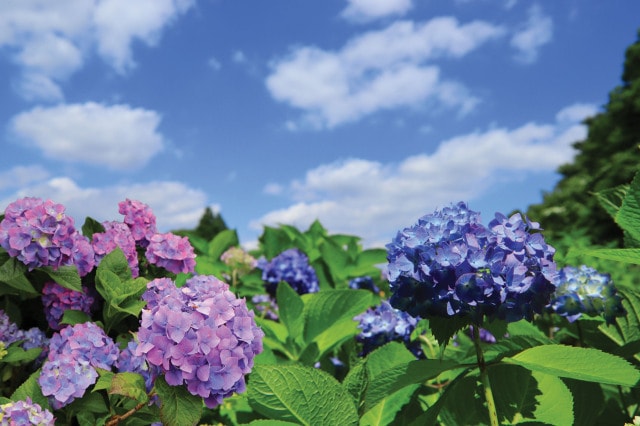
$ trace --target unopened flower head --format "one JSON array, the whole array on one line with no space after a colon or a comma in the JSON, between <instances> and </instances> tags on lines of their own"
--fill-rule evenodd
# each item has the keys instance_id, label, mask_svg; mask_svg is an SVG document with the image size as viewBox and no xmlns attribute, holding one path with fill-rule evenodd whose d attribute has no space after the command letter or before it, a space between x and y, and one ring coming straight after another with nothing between
<instances>
[{"instance_id":1,"label":"unopened flower head","mask_svg":"<svg viewBox=\"0 0 640 426\"><path fill-rule=\"evenodd\" d=\"M71 217L66 216L64 206L57 204L50 200L43 201L43 199L26 197L9 204L5 210L5 217L0 223L0 244L7 252L11 256L28 266L29 270L44 266L49 266L55 269L63 265L69 265L73 264L75 233L74 222Z\"/></svg>"},{"instance_id":2,"label":"unopened flower head","mask_svg":"<svg viewBox=\"0 0 640 426\"><path fill-rule=\"evenodd\" d=\"M53 407L57 409L67 405L75 399L83 396L87 388L94 383L97 377L96 368L110 370L118 358L119 352L118 348L111 338L106 335L104 331L94 323L88 322L66 327L53 335L49 343L49 352L38 379L44 396L48 396Z\"/></svg>"},{"instance_id":3,"label":"unopened flower head","mask_svg":"<svg viewBox=\"0 0 640 426\"><path fill-rule=\"evenodd\" d=\"M413 344L410 339L411 334L415 328L418 320L404 312L396 309L391 306L388 301L383 300L380 305L368 310L364 313L355 317L354 320L359 322L358 327L361 331L356 337L358 341L362 343L363 347L362 356L366 355L377 348L391 341L396 341L404 343L416 356L420 356L421 352L419 343Z\"/></svg>"},{"instance_id":4,"label":"unopened flower head","mask_svg":"<svg viewBox=\"0 0 640 426\"><path fill-rule=\"evenodd\" d=\"M212 276L198 276L188 279L183 287L178 288L166 277L149 282L143 298L147 303L147 308L143 309L138 334L138 345L135 350L135 356L143 356L150 366L160 369L169 385L185 385L191 394L203 397L206 405L211 408L218 406L224 398L235 392L245 391L245 375L251 371L255 355L261 352L263 332L256 326L253 311L248 311L244 299L237 299L227 284Z\"/></svg>"},{"instance_id":5,"label":"unopened flower head","mask_svg":"<svg viewBox=\"0 0 640 426\"><path fill-rule=\"evenodd\" d=\"M224 263L234 270L240 276L244 275L254 269L257 265L256 259L240 247L231 247L222 254L220 258Z\"/></svg>"},{"instance_id":6,"label":"unopened flower head","mask_svg":"<svg viewBox=\"0 0 640 426\"><path fill-rule=\"evenodd\" d=\"M136 244L130 229L126 224L120 222L110 221L102 222L106 232L93 234L92 242L92 246L95 253L95 257L96 265L98 265L104 256L116 249L117 246L122 250L126 258L132 273L132 277L137 277L139 273L138 255L136 249Z\"/></svg>"},{"instance_id":7,"label":"unopened flower head","mask_svg":"<svg viewBox=\"0 0 640 426\"><path fill-rule=\"evenodd\" d=\"M190 273L195 271L195 255L194 250L187 237L183 237L170 233L156 234L152 236L146 250L146 257L149 263L156 265L176 274L181 273Z\"/></svg>"},{"instance_id":8,"label":"unopened flower head","mask_svg":"<svg viewBox=\"0 0 640 426\"><path fill-rule=\"evenodd\" d=\"M147 247L152 236L157 233L156 222L156 218L149 206L139 201L127 199L118 204L119 208L119 213L125 216L123 222L129 226L132 235L135 241L142 247Z\"/></svg>"},{"instance_id":9,"label":"unopened flower head","mask_svg":"<svg viewBox=\"0 0 640 426\"><path fill-rule=\"evenodd\" d=\"M319 291L318 279L314 269L309 263L307 256L298 249L292 248L285 251L276 256L268 263L264 258L258 260L258 268L262 269L262 278L266 285L266 290L271 296L275 296L278 283L282 281L286 282L299 294L313 293Z\"/></svg>"},{"instance_id":10,"label":"unopened flower head","mask_svg":"<svg viewBox=\"0 0 640 426\"><path fill-rule=\"evenodd\" d=\"M548 302L555 287L551 282L555 274L554 248L546 244L541 234L533 231L539 230L539 226L518 214L509 217L497 213L487 228L481 224L479 213L469 210L463 202L421 217L416 224L399 232L388 246L388 273L392 295L390 301L393 306L415 316L426 318L433 316L448 317L455 316L469 316L473 322L481 324L484 316L503 319L510 322L524 318L531 320L534 313L539 313Z\"/></svg>"},{"instance_id":11,"label":"unopened flower head","mask_svg":"<svg viewBox=\"0 0 640 426\"><path fill-rule=\"evenodd\" d=\"M42 302L44 306L44 310L45 316L50 327L54 330L59 330L61 327L60 322L65 310L75 310L83 312L90 315L92 306L94 299L89 293L88 289L85 286L81 292L65 288L53 281L49 281L44 284L42 292Z\"/></svg>"},{"instance_id":12,"label":"unopened flower head","mask_svg":"<svg viewBox=\"0 0 640 426\"><path fill-rule=\"evenodd\" d=\"M610 275L600 273L593 268L583 265L579 267L566 266L559 271L554 281L557 287L554 297L550 304L551 309L560 315L566 317L571 323L585 314L591 316L601 315L610 324L614 322L615 317L624 316L625 312L621 302L621 298L618 294Z\"/></svg>"},{"instance_id":13,"label":"unopened flower head","mask_svg":"<svg viewBox=\"0 0 640 426\"><path fill-rule=\"evenodd\" d=\"M26 397L25 400L7 403L0 405L0 425L22 425L55 426L55 418L51 412L43 408L38 404L33 402L30 397Z\"/></svg>"}]
</instances>

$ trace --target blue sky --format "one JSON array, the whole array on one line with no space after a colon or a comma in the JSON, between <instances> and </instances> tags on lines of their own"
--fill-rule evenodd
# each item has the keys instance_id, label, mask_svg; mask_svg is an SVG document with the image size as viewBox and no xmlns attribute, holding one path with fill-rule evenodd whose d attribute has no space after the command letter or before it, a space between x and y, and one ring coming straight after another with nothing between
<instances>
[{"instance_id":1,"label":"blue sky","mask_svg":"<svg viewBox=\"0 0 640 426\"><path fill-rule=\"evenodd\" d=\"M119 220L117 202L129 197L151 205L162 230L195 227L206 206L214 207L248 247L254 244L264 224L290 223L304 229L317 218L332 232L359 235L366 246L385 244L402 228L437 208L463 199L488 222L496 211L506 213L538 202L559 180L555 170L574 156L571 144L587 135L581 120L601 110L610 92L620 81L625 48L635 41L640 24L640 3L634 0L602 1L446 0L283 0L261 1L233 0L25 0L0 2L0 209L21 196L38 196L64 204L80 226L87 215L100 220Z\"/></svg>"}]
</instances>

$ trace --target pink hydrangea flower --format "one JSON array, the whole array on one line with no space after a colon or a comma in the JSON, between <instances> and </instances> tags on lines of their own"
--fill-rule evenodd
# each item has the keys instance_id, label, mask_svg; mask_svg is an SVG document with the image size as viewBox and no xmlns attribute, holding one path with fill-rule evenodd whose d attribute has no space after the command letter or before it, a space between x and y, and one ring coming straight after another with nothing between
<instances>
[{"instance_id":1,"label":"pink hydrangea flower","mask_svg":"<svg viewBox=\"0 0 640 426\"><path fill-rule=\"evenodd\" d=\"M149 244L146 250L146 257L150 263L164 268L173 273L187 273L194 272L195 268L195 255L194 250L187 237L181 237L168 232L164 234L156 234L152 236Z\"/></svg>"},{"instance_id":2,"label":"pink hydrangea flower","mask_svg":"<svg viewBox=\"0 0 640 426\"><path fill-rule=\"evenodd\" d=\"M142 247L147 247L152 236L157 233L156 222L156 218L149 206L139 201L127 199L118 204L119 208L119 213L124 215L124 223L128 225L135 241Z\"/></svg>"}]
</instances>

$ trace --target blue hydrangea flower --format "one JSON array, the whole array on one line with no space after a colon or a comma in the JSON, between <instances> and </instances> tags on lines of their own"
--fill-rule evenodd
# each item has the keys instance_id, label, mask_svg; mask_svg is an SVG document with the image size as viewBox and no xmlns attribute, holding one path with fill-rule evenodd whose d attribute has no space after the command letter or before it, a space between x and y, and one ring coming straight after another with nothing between
<instances>
[{"instance_id":1,"label":"blue hydrangea flower","mask_svg":"<svg viewBox=\"0 0 640 426\"><path fill-rule=\"evenodd\" d=\"M363 289L368 290L376 294L380 294L380 289L376 286L371 276L364 276L358 277L353 279L349 281L349 288L354 289Z\"/></svg>"},{"instance_id":2,"label":"blue hydrangea flower","mask_svg":"<svg viewBox=\"0 0 640 426\"><path fill-rule=\"evenodd\" d=\"M314 269L309 264L308 257L298 249L292 248L281 253L268 262L263 258L258 260L258 268L262 269L262 279L266 284L266 290L271 296L275 297L277 287L278 283L282 281L286 282L299 294L313 293L319 291L318 279Z\"/></svg>"},{"instance_id":3,"label":"blue hydrangea flower","mask_svg":"<svg viewBox=\"0 0 640 426\"><path fill-rule=\"evenodd\" d=\"M419 343L410 341L411 334L415 328L418 320L404 312L396 309L391 306L388 301L383 300L380 305L368 310L364 313L353 318L359 322L358 327L361 331L355 338L363 345L363 350L360 356L365 356L372 351L388 342L394 341L403 342L417 357L422 355Z\"/></svg>"},{"instance_id":4,"label":"blue hydrangea flower","mask_svg":"<svg viewBox=\"0 0 640 426\"><path fill-rule=\"evenodd\" d=\"M554 297L549 305L552 310L572 322L579 318L584 314L591 316L602 315L608 324L613 323L615 317L624 316L625 311L621 304L621 300L609 275L600 273L593 268L583 265L578 268L570 266L562 268L557 275L554 281L557 287Z\"/></svg>"},{"instance_id":5,"label":"blue hydrangea flower","mask_svg":"<svg viewBox=\"0 0 640 426\"><path fill-rule=\"evenodd\" d=\"M149 282L143 298L148 304L142 312L138 337L139 342L134 352L135 356L144 358L151 368L156 368L163 373L168 384L173 386L184 385L191 394L201 396L208 407L213 408L221 404L222 400L235 392L240 393L246 389L244 376L252 370L255 355L261 352L263 332L255 323L253 311L247 310L245 299L237 299L227 284L212 276L194 276L186 281L185 285L179 289L169 278L161 278Z\"/></svg>"},{"instance_id":6,"label":"blue hydrangea flower","mask_svg":"<svg viewBox=\"0 0 640 426\"><path fill-rule=\"evenodd\" d=\"M55 419L52 413L48 410L44 409L38 404L33 402L30 397L26 397L24 401L11 402L0 405L0 425L27 425L50 426L55 426Z\"/></svg>"},{"instance_id":7,"label":"blue hydrangea flower","mask_svg":"<svg viewBox=\"0 0 640 426\"><path fill-rule=\"evenodd\" d=\"M509 217L497 213L487 227L481 224L479 213L470 210L462 202L424 216L414 225L400 231L388 246L388 274L392 295L390 299L392 306L418 317L437 316L441 317L466 316L472 321L481 324L484 316L514 321L524 318L531 320L534 313L539 313L548 302L555 287L551 282L555 274L554 248L546 244L541 234L537 233L539 226L518 214Z\"/></svg>"}]
</instances>

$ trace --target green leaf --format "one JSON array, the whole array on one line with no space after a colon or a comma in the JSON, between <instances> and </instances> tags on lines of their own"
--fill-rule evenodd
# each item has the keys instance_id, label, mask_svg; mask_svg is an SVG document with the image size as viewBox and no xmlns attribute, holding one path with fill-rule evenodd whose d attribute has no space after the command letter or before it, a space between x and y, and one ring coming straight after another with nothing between
<instances>
[{"instance_id":1,"label":"green leaf","mask_svg":"<svg viewBox=\"0 0 640 426\"><path fill-rule=\"evenodd\" d=\"M265 226L263 230L263 234L259 237L260 246L265 256L269 260L276 256L286 249L291 247L291 240L283 230L271 227Z\"/></svg>"},{"instance_id":2,"label":"green leaf","mask_svg":"<svg viewBox=\"0 0 640 426\"><path fill-rule=\"evenodd\" d=\"M304 327L305 316L304 315L304 304L301 298L293 288L287 282L280 282L277 287L276 298L279 309L279 316L280 320L287 328L289 336L295 341L301 340Z\"/></svg>"},{"instance_id":3,"label":"green leaf","mask_svg":"<svg viewBox=\"0 0 640 426\"><path fill-rule=\"evenodd\" d=\"M294 423L285 421L277 420L264 419L260 419L258 420L254 420L249 423L245 424L248 426L288 426L299 425L298 423Z\"/></svg>"},{"instance_id":4,"label":"green leaf","mask_svg":"<svg viewBox=\"0 0 640 426\"><path fill-rule=\"evenodd\" d=\"M626 248L622 249L592 249L588 250L580 251L580 254L584 254L586 255L604 259L612 260L620 262L640 265L640 248Z\"/></svg>"},{"instance_id":5,"label":"green leaf","mask_svg":"<svg viewBox=\"0 0 640 426\"><path fill-rule=\"evenodd\" d=\"M625 386L635 386L640 379L640 371L624 359L596 349L591 348L573 347L561 345L545 345L531 348L505 360L522 366L530 370L573 379Z\"/></svg>"},{"instance_id":6,"label":"green leaf","mask_svg":"<svg viewBox=\"0 0 640 426\"><path fill-rule=\"evenodd\" d=\"M126 281L132 279L132 275L126 258L123 251L117 246L113 251L104 256L101 260L97 270L109 271L116 275L121 281Z\"/></svg>"},{"instance_id":7,"label":"green leaf","mask_svg":"<svg viewBox=\"0 0 640 426\"><path fill-rule=\"evenodd\" d=\"M203 405L202 398L195 396L188 392L184 386L171 386L167 384L163 376L159 376L155 382L155 389L159 397L161 403L160 410L160 417L163 425L174 426L191 426L196 424L200 419L202 415Z\"/></svg>"},{"instance_id":8,"label":"green leaf","mask_svg":"<svg viewBox=\"0 0 640 426\"><path fill-rule=\"evenodd\" d=\"M37 381L41 371L39 368L38 370L31 374L28 379L23 382L11 395L11 399L14 401L24 400L29 396L33 402L39 404L44 409L52 411L47 398L43 395L40 387Z\"/></svg>"},{"instance_id":9,"label":"green leaf","mask_svg":"<svg viewBox=\"0 0 640 426\"><path fill-rule=\"evenodd\" d=\"M228 248L239 245L239 241L238 236L236 230L230 229L226 229L215 235L215 237L209 242L207 255L216 261L219 261L221 256Z\"/></svg>"},{"instance_id":10,"label":"green leaf","mask_svg":"<svg viewBox=\"0 0 640 426\"><path fill-rule=\"evenodd\" d=\"M81 279L78 273L77 269L75 265L70 265L68 266L61 266L56 270L50 267L45 267L41 268L51 279L63 287L73 290L81 292L82 290Z\"/></svg>"},{"instance_id":11,"label":"green leaf","mask_svg":"<svg viewBox=\"0 0 640 426\"><path fill-rule=\"evenodd\" d=\"M518 365L498 364L488 370L492 389L499 417L511 423L515 423L522 419L537 420L559 426L570 426L574 423L572 394L562 380L554 376L538 372L532 372Z\"/></svg>"},{"instance_id":12,"label":"green leaf","mask_svg":"<svg viewBox=\"0 0 640 426\"><path fill-rule=\"evenodd\" d=\"M272 366L256 365L249 378L248 391L249 402L255 410L270 419L293 422L297 422L303 425L356 425L358 421L357 411L352 399L346 390L334 378L324 371L309 367L305 367L298 364Z\"/></svg>"},{"instance_id":13,"label":"green leaf","mask_svg":"<svg viewBox=\"0 0 640 426\"><path fill-rule=\"evenodd\" d=\"M33 294L39 294L24 274L27 272L27 267L15 258L11 257L6 253L2 253L0 256L0 262L3 262L0 266L0 281L5 283L13 288L26 293Z\"/></svg>"},{"instance_id":14,"label":"green leaf","mask_svg":"<svg viewBox=\"0 0 640 426\"><path fill-rule=\"evenodd\" d=\"M574 425L589 426L597 424L596 420L603 410L605 404L605 400L602 388L599 384L591 382L587 382L564 378L563 381L570 391L573 397Z\"/></svg>"},{"instance_id":15,"label":"green leaf","mask_svg":"<svg viewBox=\"0 0 640 426\"><path fill-rule=\"evenodd\" d=\"M19 363L25 363L30 362L36 359L40 354L43 350L40 348L33 348L26 350L16 344L14 344L7 348L6 347L7 353L0 361L1 362L14 364Z\"/></svg>"},{"instance_id":16,"label":"green leaf","mask_svg":"<svg viewBox=\"0 0 640 426\"><path fill-rule=\"evenodd\" d=\"M445 318L437 317L433 317L429 318L429 326L434 336L440 345L446 345L453 336L459 331L471 324L471 319L467 317L462 317L456 316Z\"/></svg>"},{"instance_id":17,"label":"green leaf","mask_svg":"<svg viewBox=\"0 0 640 426\"><path fill-rule=\"evenodd\" d=\"M379 403L367 411L360 419L360 426L369 426L388 425L392 424L397 415L410 400L413 394L419 386L417 383L413 385L407 386L382 399Z\"/></svg>"},{"instance_id":18,"label":"green leaf","mask_svg":"<svg viewBox=\"0 0 640 426\"><path fill-rule=\"evenodd\" d=\"M90 217L86 217L84 224L82 226L82 234L91 240L93 236L93 234L97 233L101 233L105 232L104 226L99 222Z\"/></svg>"},{"instance_id":19,"label":"green leaf","mask_svg":"<svg viewBox=\"0 0 640 426\"><path fill-rule=\"evenodd\" d=\"M640 240L640 173L637 173L627 191L620 208L615 218L616 223L618 223L622 229L626 231L636 240Z\"/></svg>"},{"instance_id":20,"label":"green leaf","mask_svg":"<svg viewBox=\"0 0 640 426\"><path fill-rule=\"evenodd\" d=\"M625 184L612 188L594 193L595 196L600 204L610 215L614 219L615 219L626 195L629 189L629 185Z\"/></svg>"},{"instance_id":21,"label":"green leaf","mask_svg":"<svg viewBox=\"0 0 640 426\"><path fill-rule=\"evenodd\" d=\"M140 403L146 403L149 399L146 391L144 378L140 374L128 372L122 372L114 375L111 381L111 385L108 391L109 394L113 394L122 395L135 400Z\"/></svg>"},{"instance_id":22,"label":"green leaf","mask_svg":"<svg viewBox=\"0 0 640 426\"><path fill-rule=\"evenodd\" d=\"M351 367L351 368L344 379L342 385L357 403L359 410L360 406L360 403L363 399L365 390L368 383L368 375L365 362L361 361Z\"/></svg>"},{"instance_id":23,"label":"green leaf","mask_svg":"<svg viewBox=\"0 0 640 426\"><path fill-rule=\"evenodd\" d=\"M67 324L72 325L89 322L91 321L91 317L84 312L77 310L71 310L69 309L64 311L63 315L60 321L60 324Z\"/></svg>"}]
</instances>

